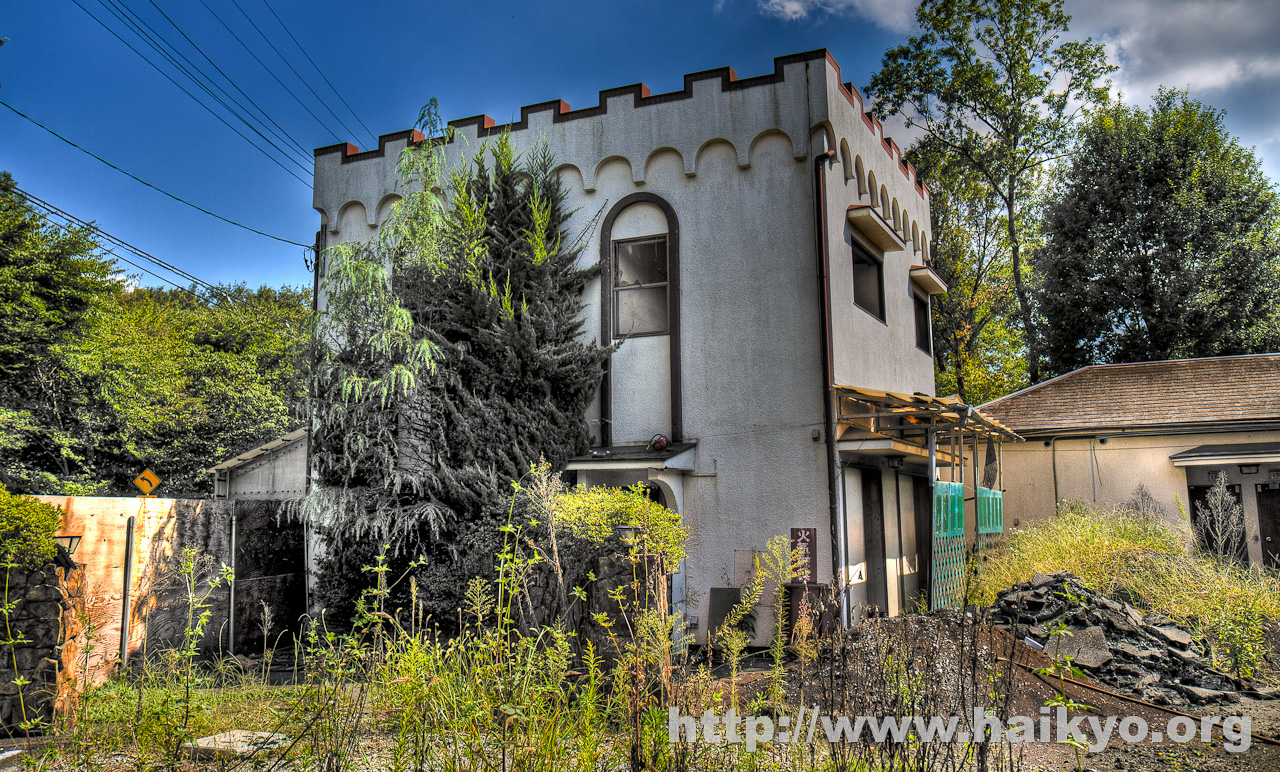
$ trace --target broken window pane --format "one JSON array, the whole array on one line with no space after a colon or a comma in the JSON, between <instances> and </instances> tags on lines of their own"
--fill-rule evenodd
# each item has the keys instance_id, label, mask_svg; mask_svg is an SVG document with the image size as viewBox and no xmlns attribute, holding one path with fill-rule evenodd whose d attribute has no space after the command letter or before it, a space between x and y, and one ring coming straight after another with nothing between
<instances>
[{"instance_id":1,"label":"broken window pane","mask_svg":"<svg viewBox=\"0 0 1280 772\"><path fill-rule=\"evenodd\" d=\"M668 281L668 273L665 237L658 239L619 242L615 244L616 253L615 284L619 288L628 286L662 284Z\"/></svg>"},{"instance_id":2,"label":"broken window pane","mask_svg":"<svg viewBox=\"0 0 1280 772\"><path fill-rule=\"evenodd\" d=\"M664 333L668 331L667 299L667 286L644 288L618 289L615 294L615 335L628 335Z\"/></svg>"}]
</instances>

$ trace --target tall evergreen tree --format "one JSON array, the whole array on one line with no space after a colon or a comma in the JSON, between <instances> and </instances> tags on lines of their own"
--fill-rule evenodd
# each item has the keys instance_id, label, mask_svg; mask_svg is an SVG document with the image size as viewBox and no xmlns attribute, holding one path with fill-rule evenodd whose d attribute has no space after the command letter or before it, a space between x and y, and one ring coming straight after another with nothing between
<instances>
[{"instance_id":1,"label":"tall evergreen tree","mask_svg":"<svg viewBox=\"0 0 1280 772\"><path fill-rule=\"evenodd\" d=\"M570 242L564 193L545 147L520 159L505 135L480 152L469 169L454 173L446 185L450 201L440 213L430 184L402 204L384 248L392 252L391 301L412 319L410 339L430 352L430 366L420 367L412 385L396 394L379 420L390 428L380 461L364 466L369 498L331 526L331 533L361 532L362 540L333 540L323 594L332 605L344 607L363 581L356 572L378 540L395 537L402 560L424 553L431 559L417 583L429 609L451 615L468 578L492 567L511 489L510 484L542 457L561 469L570 457L586 450L589 440L584 414L599 382L606 350L582 336L582 291L595 268L578 267L579 248ZM353 483L338 464L327 464L329 486ZM395 497L399 505L389 509L374 502ZM410 153L436 153L426 142ZM419 160L419 168L439 173L432 163ZM373 519L362 515L379 508Z\"/></svg>"},{"instance_id":2,"label":"tall evergreen tree","mask_svg":"<svg viewBox=\"0 0 1280 772\"><path fill-rule=\"evenodd\" d=\"M1244 148L1224 129L1222 112L1188 97L1185 92L1161 88L1150 110L1118 104L1095 114L1087 126L1045 222L1046 243L1035 263L1042 280L1039 307L1044 319L1046 352L1050 375L1091 364L1280 351L1280 203L1254 152Z\"/></svg>"}]
</instances>

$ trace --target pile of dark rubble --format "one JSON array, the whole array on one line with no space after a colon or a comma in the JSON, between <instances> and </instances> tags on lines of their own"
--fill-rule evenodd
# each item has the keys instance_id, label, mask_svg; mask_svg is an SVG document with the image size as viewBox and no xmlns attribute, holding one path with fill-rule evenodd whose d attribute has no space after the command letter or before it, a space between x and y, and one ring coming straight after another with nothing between
<instances>
[{"instance_id":1,"label":"pile of dark rubble","mask_svg":"<svg viewBox=\"0 0 1280 772\"><path fill-rule=\"evenodd\" d=\"M1072 575L1063 573L1047 575L1041 574L1000 594L991 608L991 620L1030 645L1040 645L1048 657L1060 660L1069 655L1073 663L1094 679L1117 690L1157 704L1171 706L1239 701L1242 684L1209 666L1192 634L1161 614L1145 615L1130 605L1093 592ZM1252 697L1269 697L1274 695L1245 691Z\"/></svg>"}]
</instances>

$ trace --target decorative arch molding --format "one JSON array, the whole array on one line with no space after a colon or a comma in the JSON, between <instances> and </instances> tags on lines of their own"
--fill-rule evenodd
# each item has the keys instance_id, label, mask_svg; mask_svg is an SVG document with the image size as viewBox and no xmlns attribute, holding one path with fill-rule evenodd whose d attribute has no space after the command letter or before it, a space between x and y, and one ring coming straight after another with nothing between
<instances>
[{"instance_id":1,"label":"decorative arch molding","mask_svg":"<svg viewBox=\"0 0 1280 772\"><path fill-rule=\"evenodd\" d=\"M809 146L814 149L815 155L828 150L837 150L836 132L830 120L824 120L812 125L809 135ZM808 156L797 153L796 160L800 161L805 160ZM822 136L822 144L815 144L817 135Z\"/></svg>"},{"instance_id":2,"label":"decorative arch molding","mask_svg":"<svg viewBox=\"0 0 1280 772\"><path fill-rule=\"evenodd\" d=\"M353 221L362 222L371 227L375 226L376 222L369 222L369 216L368 209L362 201L356 200L350 200L339 207L337 215L329 224L330 228L330 233L337 234L341 233L344 223L353 225ZM362 239L366 234L361 234ZM352 234L344 234L348 237Z\"/></svg>"},{"instance_id":3,"label":"decorative arch molding","mask_svg":"<svg viewBox=\"0 0 1280 772\"><path fill-rule=\"evenodd\" d=\"M587 179L585 174L583 175L584 191L591 192L595 190L601 169L611 162L616 161L622 161L627 165L633 184L644 185L643 167L641 167L638 178L635 164L626 156L621 154L611 154L600 160L596 165L591 174L591 178Z\"/></svg>"},{"instance_id":4,"label":"decorative arch molding","mask_svg":"<svg viewBox=\"0 0 1280 772\"><path fill-rule=\"evenodd\" d=\"M668 311L671 320L669 338L671 440L678 443L682 438L682 410L680 364L680 225L675 210L666 199L651 192L636 192L623 197L605 215L600 228L601 302L601 339L607 345L612 343L612 287L613 281L612 232L619 215L628 208L639 203L648 203L658 207L666 218L668 231L668 281L671 288ZM611 352L602 380L600 393L601 425L601 445L606 446L612 445L612 356Z\"/></svg>"},{"instance_id":5,"label":"decorative arch molding","mask_svg":"<svg viewBox=\"0 0 1280 772\"><path fill-rule=\"evenodd\" d=\"M748 149L748 162L744 165L740 163L740 167L744 169L750 167L757 155L757 149L760 144L774 137L779 137L783 139L788 143L794 145L790 137L785 131L778 129L768 129L761 132L754 137L751 142Z\"/></svg>"},{"instance_id":6,"label":"decorative arch molding","mask_svg":"<svg viewBox=\"0 0 1280 772\"><path fill-rule=\"evenodd\" d=\"M676 157L680 159L680 164L685 175L690 177L695 176L695 170L691 170L689 162L685 159L685 154L675 147L670 145L663 145L652 150L646 158L643 167L643 173L646 179L650 176L650 170L655 160L666 154L674 153Z\"/></svg>"},{"instance_id":7,"label":"decorative arch molding","mask_svg":"<svg viewBox=\"0 0 1280 772\"><path fill-rule=\"evenodd\" d=\"M694 169L696 173L702 164L705 153L717 146L722 144L727 145L733 152L739 167L745 168L744 165L749 165L749 158L744 158L744 153L737 148L731 140L723 137L716 137L705 141L699 146L694 156ZM749 149L745 152L749 153Z\"/></svg>"},{"instance_id":8,"label":"decorative arch molding","mask_svg":"<svg viewBox=\"0 0 1280 772\"><path fill-rule=\"evenodd\" d=\"M404 199L399 193L390 193L383 196L379 202L375 214L377 227L381 227L390 215L393 208L396 204Z\"/></svg>"},{"instance_id":9,"label":"decorative arch molding","mask_svg":"<svg viewBox=\"0 0 1280 772\"><path fill-rule=\"evenodd\" d=\"M562 184L571 189L585 189L584 176L580 168L576 164L565 162L557 165L553 172L560 180Z\"/></svg>"}]
</instances>

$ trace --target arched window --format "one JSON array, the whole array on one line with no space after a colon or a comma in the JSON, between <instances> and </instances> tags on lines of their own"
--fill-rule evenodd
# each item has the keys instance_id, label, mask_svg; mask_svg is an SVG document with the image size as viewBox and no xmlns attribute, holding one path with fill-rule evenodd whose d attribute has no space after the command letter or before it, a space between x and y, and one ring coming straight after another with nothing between
<instances>
[{"instance_id":1,"label":"arched window","mask_svg":"<svg viewBox=\"0 0 1280 772\"><path fill-rule=\"evenodd\" d=\"M672 281L669 242L670 234L666 215L656 204L646 201L638 201L618 212L611 224L609 258L611 336L615 339L649 335L665 335L670 333L672 325L671 310Z\"/></svg>"},{"instance_id":2,"label":"arched window","mask_svg":"<svg viewBox=\"0 0 1280 772\"><path fill-rule=\"evenodd\" d=\"M857 190L860 198L867 193L867 185L863 163L859 155L855 157L854 165L857 182Z\"/></svg>"},{"instance_id":3,"label":"arched window","mask_svg":"<svg viewBox=\"0 0 1280 772\"><path fill-rule=\"evenodd\" d=\"M605 214L600 231L601 285L600 323L603 341L637 340L624 344L610 356L601 390L601 441L605 446L616 440L633 442L660 431L678 443L682 434L682 413L680 379L680 234L678 218L670 203L654 193L638 192L623 197ZM635 409L638 397L631 392L638 384L646 399L653 399L653 387L670 394L641 416ZM620 399L621 408L615 412L615 399Z\"/></svg>"},{"instance_id":4,"label":"arched window","mask_svg":"<svg viewBox=\"0 0 1280 772\"><path fill-rule=\"evenodd\" d=\"M891 216L889 195L886 187L882 185L880 189L880 203L882 216L886 221L890 221Z\"/></svg>"},{"instance_id":5,"label":"arched window","mask_svg":"<svg viewBox=\"0 0 1280 772\"><path fill-rule=\"evenodd\" d=\"M869 171L867 174L867 178L870 196L870 203L872 207L878 207L878 202L876 184L876 179L873 171Z\"/></svg>"}]
</instances>

